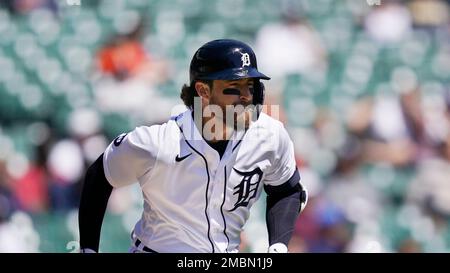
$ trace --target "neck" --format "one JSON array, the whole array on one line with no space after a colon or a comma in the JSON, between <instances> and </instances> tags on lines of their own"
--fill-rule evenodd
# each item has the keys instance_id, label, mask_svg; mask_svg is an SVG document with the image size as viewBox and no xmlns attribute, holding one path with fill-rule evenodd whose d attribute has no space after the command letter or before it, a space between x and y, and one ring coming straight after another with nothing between
<instances>
[{"instance_id":1,"label":"neck","mask_svg":"<svg viewBox=\"0 0 450 273\"><path fill-rule=\"evenodd\" d=\"M216 142L225 140L229 140L234 131L234 127L227 127L225 122L222 118L215 116L204 117L201 113L197 113L193 112L194 122L202 136L206 140L210 142Z\"/></svg>"},{"instance_id":2,"label":"neck","mask_svg":"<svg viewBox=\"0 0 450 273\"><path fill-rule=\"evenodd\" d=\"M212 142L216 142L230 139L233 132L233 128L231 127L227 127L225 122L222 118L218 117L202 117L202 136L208 141Z\"/></svg>"}]
</instances>

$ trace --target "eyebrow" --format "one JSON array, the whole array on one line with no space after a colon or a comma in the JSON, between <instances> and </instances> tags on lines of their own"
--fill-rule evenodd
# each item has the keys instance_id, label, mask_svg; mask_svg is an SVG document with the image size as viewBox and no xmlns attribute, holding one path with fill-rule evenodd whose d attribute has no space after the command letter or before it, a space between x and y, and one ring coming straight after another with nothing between
<instances>
[{"instance_id":1,"label":"eyebrow","mask_svg":"<svg viewBox=\"0 0 450 273\"><path fill-rule=\"evenodd\" d=\"M237 83L240 81L236 80L227 80L226 82L230 84Z\"/></svg>"}]
</instances>

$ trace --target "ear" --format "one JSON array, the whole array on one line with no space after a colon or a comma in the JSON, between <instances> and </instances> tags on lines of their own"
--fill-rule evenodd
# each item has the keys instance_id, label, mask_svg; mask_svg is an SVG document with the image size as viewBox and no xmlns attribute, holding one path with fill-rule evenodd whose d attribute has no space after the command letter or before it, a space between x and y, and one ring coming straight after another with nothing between
<instances>
[{"instance_id":1,"label":"ear","mask_svg":"<svg viewBox=\"0 0 450 273\"><path fill-rule=\"evenodd\" d=\"M199 97L201 97L203 99L208 99L208 101L210 97L210 93L209 86L207 84L200 82L196 82L195 85L195 89Z\"/></svg>"}]
</instances>

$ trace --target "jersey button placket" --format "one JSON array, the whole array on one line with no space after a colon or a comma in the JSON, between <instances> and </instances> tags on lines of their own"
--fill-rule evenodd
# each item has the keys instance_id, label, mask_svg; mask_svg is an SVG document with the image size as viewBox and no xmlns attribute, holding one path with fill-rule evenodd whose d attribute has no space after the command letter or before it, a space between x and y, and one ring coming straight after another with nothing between
<instances>
[{"instance_id":1,"label":"jersey button placket","mask_svg":"<svg viewBox=\"0 0 450 273\"><path fill-rule=\"evenodd\" d=\"M220 210L221 202L220 204L221 199L220 198L221 194L222 182L220 179L220 172L217 168L217 163L213 172L212 170L211 185L211 194L209 200L211 205L209 208L209 214L211 218L212 228L212 233L213 241L220 241L220 235L223 231L223 227L221 226L222 218Z\"/></svg>"}]
</instances>

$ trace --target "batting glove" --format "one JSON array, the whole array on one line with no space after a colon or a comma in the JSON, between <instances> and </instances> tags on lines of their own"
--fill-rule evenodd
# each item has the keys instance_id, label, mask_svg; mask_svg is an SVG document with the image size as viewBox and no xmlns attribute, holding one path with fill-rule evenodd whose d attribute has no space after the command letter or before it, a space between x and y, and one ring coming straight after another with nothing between
<instances>
[{"instance_id":1,"label":"batting glove","mask_svg":"<svg viewBox=\"0 0 450 273\"><path fill-rule=\"evenodd\" d=\"M97 253L97 252L89 248L82 248L81 250L80 248L80 253Z\"/></svg>"},{"instance_id":2,"label":"batting glove","mask_svg":"<svg viewBox=\"0 0 450 273\"><path fill-rule=\"evenodd\" d=\"M276 243L272 245L271 245L268 250L268 253L288 253L288 249L286 245L282 243Z\"/></svg>"}]
</instances>

